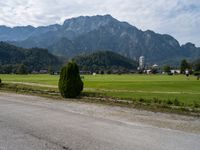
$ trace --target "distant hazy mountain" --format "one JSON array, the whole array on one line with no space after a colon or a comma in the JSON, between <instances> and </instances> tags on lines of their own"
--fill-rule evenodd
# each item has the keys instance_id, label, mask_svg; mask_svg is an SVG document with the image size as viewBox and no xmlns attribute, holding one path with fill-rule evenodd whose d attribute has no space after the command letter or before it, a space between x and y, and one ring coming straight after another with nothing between
<instances>
[{"instance_id":1,"label":"distant hazy mountain","mask_svg":"<svg viewBox=\"0 0 200 150\"><path fill-rule=\"evenodd\" d=\"M98 50L107 50L115 52L127 57L131 59L138 59L139 56L144 55L148 63L156 63L161 64L165 63L174 64L178 62L184 58L190 59L194 59L200 57L200 48L196 48L192 43L188 43L185 45L180 46L179 42L171 36L166 34L162 35L149 30L145 31L142 31L131 25L125 22L121 22L115 19L109 15L104 15L106 16L79 17L66 20L63 25L53 25L44 27L40 27L36 28L30 26L24 27L8 28L4 26L0 26L0 40L9 41L14 44L20 46L27 48L35 47L48 48L50 52L56 55L60 56L64 56L70 58L75 56L79 54L82 54L90 52L94 52Z\"/></svg>"},{"instance_id":2,"label":"distant hazy mountain","mask_svg":"<svg viewBox=\"0 0 200 150\"><path fill-rule=\"evenodd\" d=\"M110 71L117 70L122 70L126 69L131 70L136 70L138 65L135 61L128 59L121 55L110 51L100 51L90 54L88 54L77 56L74 58L72 59L79 65L80 69L80 70L89 71L93 71L110 70Z\"/></svg>"},{"instance_id":3,"label":"distant hazy mountain","mask_svg":"<svg viewBox=\"0 0 200 150\"><path fill-rule=\"evenodd\" d=\"M0 67L9 66L14 66L14 68L16 68L15 66L22 64L23 64L27 67L28 71L38 71L42 69L47 69L51 66L53 70L53 68L57 69L58 66L61 65L61 62L54 56L48 52L49 51L45 49L35 48L27 49L21 48L8 44L4 42L0 42Z\"/></svg>"},{"instance_id":4,"label":"distant hazy mountain","mask_svg":"<svg viewBox=\"0 0 200 150\"><path fill-rule=\"evenodd\" d=\"M40 27L36 28L32 26L20 26L11 28L9 27L4 26L0 26L0 41L20 41L25 40L32 36L38 36L38 35L52 31L56 31L59 27L61 25L55 25L57 24L53 25L52 25L44 27Z\"/></svg>"}]
</instances>

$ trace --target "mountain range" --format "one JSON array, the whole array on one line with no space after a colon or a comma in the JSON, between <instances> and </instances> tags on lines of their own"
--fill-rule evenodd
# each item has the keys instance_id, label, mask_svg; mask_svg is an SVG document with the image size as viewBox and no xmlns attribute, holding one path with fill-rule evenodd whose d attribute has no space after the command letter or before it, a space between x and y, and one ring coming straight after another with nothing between
<instances>
[{"instance_id":1,"label":"mountain range","mask_svg":"<svg viewBox=\"0 0 200 150\"><path fill-rule=\"evenodd\" d=\"M6 41L17 46L28 48L36 47L45 48L49 50L49 52L55 55L70 58L81 54L85 54L94 52L99 51L112 51L134 60L137 60L141 55L145 56L147 63L151 64L155 63L160 64L177 64L183 59L187 59L192 60L196 59L200 57L200 49L191 43L187 43L181 46L178 41L170 35L164 34L159 34L154 32L150 30L144 31L140 30L136 27L126 22L121 22L114 18L110 15L104 15L102 16L98 15L96 16L82 16L75 18L67 19L62 25L56 24L48 26L35 27L31 26L17 27L12 28L4 26L0 26L0 41Z\"/></svg>"}]
</instances>

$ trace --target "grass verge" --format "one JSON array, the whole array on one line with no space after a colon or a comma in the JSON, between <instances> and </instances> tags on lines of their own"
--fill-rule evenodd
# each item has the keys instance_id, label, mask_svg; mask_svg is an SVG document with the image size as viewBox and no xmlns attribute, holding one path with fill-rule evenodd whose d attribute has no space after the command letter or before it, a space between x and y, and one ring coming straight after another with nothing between
<instances>
[{"instance_id":1,"label":"grass verge","mask_svg":"<svg viewBox=\"0 0 200 150\"><path fill-rule=\"evenodd\" d=\"M115 106L126 107L140 109L147 110L155 112L160 112L175 113L184 115L188 115L200 117L200 105L194 101L195 102L191 105L184 105L184 103L181 103L178 99L170 100L160 100L156 98L148 99L139 98L139 99L124 99L113 97L107 94L99 92L83 92L81 96L77 99L79 101L92 103L105 104ZM64 100L66 100L61 97L57 88L53 88L41 87L27 85L17 84L6 83L2 83L0 86L0 91L13 92L22 94L26 94L39 96L56 99Z\"/></svg>"}]
</instances>

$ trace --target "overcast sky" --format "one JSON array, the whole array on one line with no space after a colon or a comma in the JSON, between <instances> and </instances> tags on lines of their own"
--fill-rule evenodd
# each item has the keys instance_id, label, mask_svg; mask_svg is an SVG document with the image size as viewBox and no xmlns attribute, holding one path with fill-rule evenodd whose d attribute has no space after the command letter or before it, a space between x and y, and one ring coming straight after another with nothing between
<instances>
[{"instance_id":1,"label":"overcast sky","mask_svg":"<svg viewBox=\"0 0 200 150\"><path fill-rule=\"evenodd\" d=\"M149 29L159 33L166 33L171 35L175 37L182 44L188 42L192 42L199 46L200 46L200 0L0 0L0 25L14 26L29 25L37 26L53 24L57 23L61 24L65 19L82 15L98 15L110 14L121 21L126 21L140 29L145 30Z\"/></svg>"}]
</instances>

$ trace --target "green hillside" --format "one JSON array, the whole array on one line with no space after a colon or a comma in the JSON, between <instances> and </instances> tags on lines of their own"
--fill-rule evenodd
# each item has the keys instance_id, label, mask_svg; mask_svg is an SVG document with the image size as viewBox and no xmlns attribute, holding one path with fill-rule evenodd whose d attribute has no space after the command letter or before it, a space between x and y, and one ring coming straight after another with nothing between
<instances>
[{"instance_id":1,"label":"green hillside","mask_svg":"<svg viewBox=\"0 0 200 150\"><path fill-rule=\"evenodd\" d=\"M115 71L132 70L136 70L137 66L137 62L136 62L118 54L110 51L100 51L90 54L83 55L75 57L74 60L79 66L81 71Z\"/></svg>"},{"instance_id":2,"label":"green hillside","mask_svg":"<svg viewBox=\"0 0 200 150\"><path fill-rule=\"evenodd\" d=\"M47 69L50 67L57 69L60 64L59 60L54 56L47 51L49 50L37 48L27 49L21 48L8 44L4 42L0 42L0 73L15 73L19 65L20 66L22 64L26 67L28 72L37 71L41 70L42 69Z\"/></svg>"}]
</instances>

